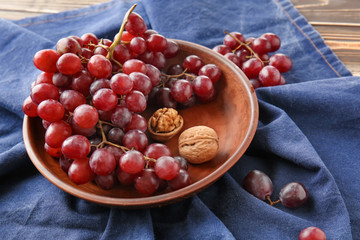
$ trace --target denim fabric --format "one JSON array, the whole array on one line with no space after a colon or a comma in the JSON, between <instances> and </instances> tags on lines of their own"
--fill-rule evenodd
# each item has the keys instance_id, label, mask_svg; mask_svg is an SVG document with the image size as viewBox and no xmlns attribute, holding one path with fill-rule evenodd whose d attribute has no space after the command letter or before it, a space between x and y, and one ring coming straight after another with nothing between
<instances>
[{"instance_id":1,"label":"denim fabric","mask_svg":"<svg viewBox=\"0 0 360 240\"><path fill-rule=\"evenodd\" d=\"M241 32L247 37L256 37L266 32L274 32L283 40L280 51L290 56L294 64L293 69L284 75L288 85L256 89L260 112L257 132L247 152L230 171L211 186L191 198L160 208L137 210L125 210L104 207L71 196L50 183L35 169L27 155L22 138L22 102L29 94L30 85L40 72L32 64L33 53L44 48L53 48L59 38L91 32L100 37L112 38L118 30L124 14L135 1L114 1L87 8L14 21L0 19L0 45L0 75L0 227L2 239L282 239L296 239L303 227L316 226L324 230L329 239L360 239L360 176L360 143L359 139L360 131L360 79L352 75L324 42L319 33L313 29L288 0L237 0L192 1L188 0L148 0L139 2L136 11L142 15L149 27L168 37L191 41L211 48L222 42L223 30ZM242 178L252 169L260 169L270 176L274 184L274 200L278 197L279 189L289 181L301 181L308 189L311 198L306 205L297 209L288 209L280 205L272 206L252 196L241 187Z\"/></svg>"}]
</instances>

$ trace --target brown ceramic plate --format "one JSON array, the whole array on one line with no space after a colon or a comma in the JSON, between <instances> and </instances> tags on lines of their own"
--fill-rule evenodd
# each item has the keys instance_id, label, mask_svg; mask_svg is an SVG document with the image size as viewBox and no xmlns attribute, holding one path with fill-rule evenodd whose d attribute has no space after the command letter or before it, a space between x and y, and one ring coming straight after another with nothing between
<instances>
[{"instance_id":1,"label":"brown ceramic plate","mask_svg":"<svg viewBox=\"0 0 360 240\"><path fill-rule=\"evenodd\" d=\"M24 117L23 128L23 136L26 149L31 160L42 175L59 188L77 197L103 205L128 208L138 208L160 206L178 201L191 196L211 185L224 174L237 162L247 149L255 133L258 120L258 104L254 90L245 75L232 63L217 53L205 47L185 41L176 40L181 50L176 58L169 61L167 67L174 63L181 63L185 56L192 54L198 55L206 63L214 63L222 69L222 77L216 85L217 97L213 102L206 104L199 104L179 112L184 118L183 130L196 125L205 125L213 128L219 135L219 150L217 156L212 160L206 163L198 165L190 165L188 170L192 180L192 184L182 189L174 191L166 190L155 195L145 197L141 195L132 187L117 186L111 190L102 190L93 182L82 185L73 184L60 167L57 160L48 155L44 149L44 130L39 118ZM178 155L177 140L179 134L165 143L171 150L173 155ZM147 116L152 113L148 112Z\"/></svg>"}]
</instances>

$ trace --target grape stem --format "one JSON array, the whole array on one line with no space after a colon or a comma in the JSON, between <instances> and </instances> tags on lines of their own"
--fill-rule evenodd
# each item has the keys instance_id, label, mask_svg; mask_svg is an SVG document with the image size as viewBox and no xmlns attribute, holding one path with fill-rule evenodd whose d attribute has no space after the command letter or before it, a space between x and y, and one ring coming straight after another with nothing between
<instances>
[{"instance_id":1,"label":"grape stem","mask_svg":"<svg viewBox=\"0 0 360 240\"><path fill-rule=\"evenodd\" d=\"M242 42L232 34L228 32L225 30L224 29L224 33L230 36L234 39L239 43L239 47L238 45L233 51L234 52L242 47L244 47L248 50L249 50L251 54L249 58L255 57L256 58L263 64L263 66L265 65L263 60L259 57L257 53L256 54L250 46L249 47L250 43L246 43L246 42L244 43Z\"/></svg>"},{"instance_id":2,"label":"grape stem","mask_svg":"<svg viewBox=\"0 0 360 240\"><path fill-rule=\"evenodd\" d=\"M161 75L166 77L165 81L161 84L164 86L167 81L171 78L176 78L178 79L179 77L186 76L191 77L191 80L195 79L197 77L193 75L188 73L187 72L188 69L186 68L182 73L174 75L170 75L163 73L161 73Z\"/></svg>"},{"instance_id":3,"label":"grape stem","mask_svg":"<svg viewBox=\"0 0 360 240\"><path fill-rule=\"evenodd\" d=\"M107 139L104 132L103 128L103 124L107 124L112 126L116 126L111 123L105 121L99 120L98 119L98 123L97 127L100 128L101 133L102 137L102 141L98 144L94 146L96 146L96 149L103 148L105 144L113 146L121 149L124 153L128 151L133 150L128 148L127 147L116 144L109 141ZM146 165L145 168L148 168L149 161L156 162L156 159L151 158L144 155L143 156L146 161Z\"/></svg>"},{"instance_id":4,"label":"grape stem","mask_svg":"<svg viewBox=\"0 0 360 240\"><path fill-rule=\"evenodd\" d=\"M266 198L269 202L272 207L274 204L281 202L280 201L280 199L276 201L272 201L269 195L267 195Z\"/></svg>"},{"instance_id":5,"label":"grape stem","mask_svg":"<svg viewBox=\"0 0 360 240\"><path fill-rule=\"evenodd\" d=\"M126 23L127 24L130 15L137 5L138 4L134 4L126 13L123 19L123 21L118 33L112 44L110 46L108 50L108 53L106 57L110 60L114 60L113 57L113 53L116 46L121 42L121 38L125 28Z\"/></svg>"}]
</instances>

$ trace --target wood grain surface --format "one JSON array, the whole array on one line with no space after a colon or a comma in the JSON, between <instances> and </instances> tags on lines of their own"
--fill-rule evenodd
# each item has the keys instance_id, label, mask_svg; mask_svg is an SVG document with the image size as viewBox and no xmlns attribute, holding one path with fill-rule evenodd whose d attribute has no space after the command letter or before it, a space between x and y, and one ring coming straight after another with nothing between
<instances>
[{"instance_id":1,"label":"wood grain surface","mask_svg":"<svg viewBox=\"0 0 360 240\"><path fill-rule=\"evenodd\" d=\"M322 36L327 44L344 63L351 72L355 75L360 76L360 0L291 0L294 5Z\"/></svg>"},{"instance_id":2,"label":"wood grain surface","mask_svg":"<svg viewBox=\"0 0 360 240\"><path fill-rule=\"evenodd\" d=\"M344 63L351 72L355 75L360 76L360 0L290 0L294 5L322 36L326 42L335 53ZM54 13L83 7L106 2L111 0L83 0L79 1L65 0L55 0L51 1L45 0L15 0L11 1L5 0L0 0L0 17L7 19L18 19L26 17L31 17L47 13Z\"/></svg>"}]
</instances>

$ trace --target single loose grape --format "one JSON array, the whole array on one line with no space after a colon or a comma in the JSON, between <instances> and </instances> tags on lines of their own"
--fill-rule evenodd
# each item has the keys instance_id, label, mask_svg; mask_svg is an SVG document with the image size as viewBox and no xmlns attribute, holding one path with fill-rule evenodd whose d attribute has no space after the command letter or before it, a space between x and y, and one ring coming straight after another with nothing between
<instances>
[{"instance_id":1,"label":"single loose grape","mask_svg":"<svg viewBox=\"0 0 360 240\"><path fill-rule=\"evenodd\" d=\"M271 180L266 174L261 171L257 170L251 170L246 176L243 181L243 186L245 190L246 190L253 195L261 200L265 200L267 196L271 195L273 191L273 185Z\"/></svg>"},{"instance_id":2,"label":"single loose grape","mask_svg":"<svg viewBox=\"0 0 360 240\"><path fill-rule=\"evenodd\" d=\"M302 230L299 235L299 240L326 240L326 236L325 234L320 228L316 227L309 227Z\"/></svg>"},{"instance_id":3,"label":"single loose grape","mask_svg":"<svg viewBox=\"0 0 360 240\"><path fill-rule=\"evenodd\" d=\"M295 208L299 207L303 205L307 202L308 198L308 192L304 185L302 183L298 182L291 182L287 184L280 190L279 197L280 200L283 205L289 208Z\"/></svg>"}]
</instances>

